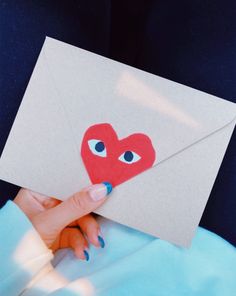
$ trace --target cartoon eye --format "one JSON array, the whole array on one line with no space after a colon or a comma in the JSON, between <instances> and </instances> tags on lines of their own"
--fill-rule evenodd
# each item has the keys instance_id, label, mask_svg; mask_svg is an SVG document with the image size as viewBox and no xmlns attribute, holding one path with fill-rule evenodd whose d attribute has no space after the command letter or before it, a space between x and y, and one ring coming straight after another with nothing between
<instances>
[{"instance_id":1,"label":"cartoon eye","mask_svg":"<svg viewBox=\"0 0 236 296\"><path fill-rule=\"evenodd\" d=\"M125 151L118 159L123 162L129 164L131 164L137 162L141 157L139 155L132 151Z\"/></svg>"},{"instance_id":2,"label":"cartoon eye","mask_svg":"<svg viewBox=\"0 0 236 296\"><path fill-rule=\"evenodd\" d=\"M88 144L90 149L92 153L98 156L102 157L106 157L107 155L105 144L100 140L94 139L92 139L88 141Z\"/></svg>"}]
</instances>

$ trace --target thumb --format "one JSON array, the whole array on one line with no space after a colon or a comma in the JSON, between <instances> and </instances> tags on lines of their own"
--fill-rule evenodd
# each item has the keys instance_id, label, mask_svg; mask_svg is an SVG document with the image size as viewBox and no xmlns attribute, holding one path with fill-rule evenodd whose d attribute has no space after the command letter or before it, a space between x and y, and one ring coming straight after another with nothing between
<instances>
[{"instance_id":1,"label":"thumb","mask_svg":"<svg viewBox=\"0 0 236 296\"><path fill-rule=\"evenodd\" d=\"M104 183L92 185L73 195L66 200L55 207L41 213L35 217L33 223L35 227L38 231L43 237L48 235L53 236L53 234L57 235L59 232L72 222L93 211L104 203L108 194L112 191L112 186L109 182L104 182Z\"/></svg>"}]
</instances>

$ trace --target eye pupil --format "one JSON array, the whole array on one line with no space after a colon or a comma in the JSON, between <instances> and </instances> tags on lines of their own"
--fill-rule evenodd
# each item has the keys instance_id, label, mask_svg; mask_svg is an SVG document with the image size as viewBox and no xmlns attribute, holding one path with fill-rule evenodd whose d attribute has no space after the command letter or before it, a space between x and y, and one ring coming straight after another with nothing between
<instances>
[{"instance_id":1,"label":"eye pupil","mask_svg":"<svg viewBox=\"0 0 236 296\"><path fill-rule=\"evenodd\" d=\"M130 151L126 151L124 154L124 158L127 162L131 162L132 161L134 157L132 152Z\"/></svg>"},{"instance_id":2,"label":"eye pupil","mask_svg":"<svg viewBox=\"0 0 236 296\"><path fill-rule=\"evenodd\" d=\"M102 152L105 148L105 146L103 142L102 141L98 142L95 146L95 150L98 152Z\"/></svg>"}]
</instances>

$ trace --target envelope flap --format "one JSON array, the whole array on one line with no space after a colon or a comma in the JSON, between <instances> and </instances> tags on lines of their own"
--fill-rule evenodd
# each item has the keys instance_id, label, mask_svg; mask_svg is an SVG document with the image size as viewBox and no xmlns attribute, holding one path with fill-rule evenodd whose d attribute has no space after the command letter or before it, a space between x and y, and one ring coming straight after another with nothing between
<instances>
[{"instance_id":1,"label":"envelope flap","mask_svg":"<svg viewBox=\"0 0 236 296\"><path fill-rule=\"evenodd\" d=\"M121 138L125 137L130 133L141 132L149 135L157 152L155 164L159 163L224 127L234 120L236 116L236 104L148 73L87 51L47 37L42 53L49 71L52 76L62 104L70 121L78 147L82 140L83 133L90 125L100 122L108 122L112 124Z\"/></svg>"}]
</instances>

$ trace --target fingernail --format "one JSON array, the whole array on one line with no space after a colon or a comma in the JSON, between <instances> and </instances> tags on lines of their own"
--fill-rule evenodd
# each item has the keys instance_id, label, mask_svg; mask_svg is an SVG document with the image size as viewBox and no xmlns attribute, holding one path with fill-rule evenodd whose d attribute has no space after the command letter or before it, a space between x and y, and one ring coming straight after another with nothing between
<instances>
[{"instance_id":1,"label":"fingernail","mask_svg":"<svg viewBox=\"0 0 236 296\"><path fill-rule=\"evenodd\" d=\"M98 236L98 240L101 247L102 248L106 247L105 246L105 243L103 239L99 234Z\"/></svg>"},{"instance_id":2,"label":"fingernail","mask_svg":"<svg viewBox=\"0 0 236 296\"><path fill-rule=\"evenodd\" d=\"M89 254L86 250L82 251L84 252L84 256L85 256L87 262L89 259Z\"/></svg>"},{"instance_id":3,"label":"fingernail","mask_svg":"<svg viewBox=\"0 0 236 296\"><path fill-rule=\"evenodd\" d=\"M92 185L87 188L87 190L90 196L94 201L98 201L102 199L109 194L112 190L112 186L111 184L107 182L102 182L104 183Z\"/></svg>"},{"instance_id":4,"label":"fingernail","mask_svg":"<svg viewBox=\"0 0 236 296\"><path fill-rule=\"evenodd\" d=\"M112 191L113 187L112 189L112 184L108 182L102 182L102 184L104 184L106 186L107 190L107 195L109 195Z\"/></svg>"}]
</instances>

